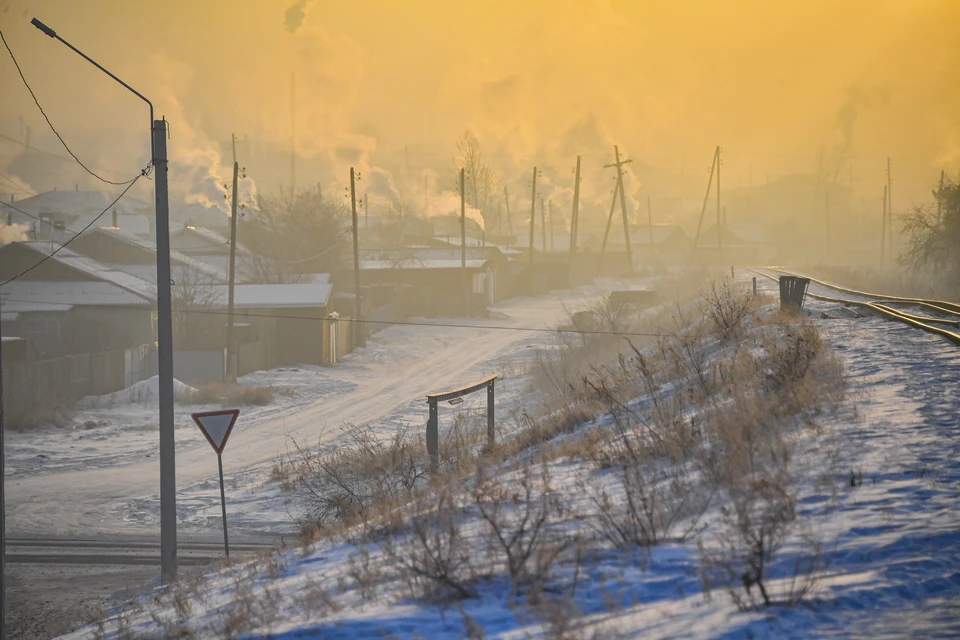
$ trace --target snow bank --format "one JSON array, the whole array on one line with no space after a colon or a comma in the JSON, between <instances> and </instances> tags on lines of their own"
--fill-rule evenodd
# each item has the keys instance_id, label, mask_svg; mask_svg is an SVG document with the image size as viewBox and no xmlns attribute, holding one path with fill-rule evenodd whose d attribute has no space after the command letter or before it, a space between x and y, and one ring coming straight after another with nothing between
<instances>
[{"instance_id":1,"label":"snow bank","mask_svg":"<svg viewBox=\"0 0 960 640\"><path fill-rule=\"evenodd\" d=\"M159 376L154 376L144 381L138 382L127 388L113 393L100 396L86 396L77 403L77 409L100 409L112 407L117 405L140 404L157 404L159 396ZM173 380L175 397L180 397L197 390L175 379Z\"/></svg>"}]
</instances>

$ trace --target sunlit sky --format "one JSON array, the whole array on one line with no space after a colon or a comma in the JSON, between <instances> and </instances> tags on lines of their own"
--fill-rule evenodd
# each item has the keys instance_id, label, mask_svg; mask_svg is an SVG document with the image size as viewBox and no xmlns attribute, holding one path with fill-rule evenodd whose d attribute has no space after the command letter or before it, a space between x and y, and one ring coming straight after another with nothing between
<instances>
[{"instance_id":1,"label":"sunlit sky","mask_svg":"<svg viewBox=\"0 0 960 640\"><path fill-rule=\"evenodd\" d=\"M229 155L220 145L235 131L266 144L287 145L290 134L290 80L296 73L298 151L305 157L329 155L338 148L355 147L383 155L411 145L416 162L431 162L424 148L452 153L453 142L467 127L475 132L502 173L524 172L535 163L571 164L577 152L593 163L609 162L614 142L633 157L664 172L685 171L703 181L715 145L723 145L725 179L733 186L798 171L817 171L821 152L828 160L848 143L853 160L853 186L860 195L880 199L888 154L893 160L896 193L902 204L927 197L942 168L955 173L960 165L960 6L956 0L860 0L783 3L751 0L702 2L456 0L304 2L302 24L287 1L172 0L156 5L125 0L0 0L0 27L53 120L103 167L120 168L141 162L147 115L134 99L70 51L33 28L28 19L37 17L151 98L171 123L171 155L198 160ZM19 138L21 116L44 148L57 149L6 55L0 63L0 133ZM0 146L0 165L13 150Z\"/></svg>"}]
</instances>

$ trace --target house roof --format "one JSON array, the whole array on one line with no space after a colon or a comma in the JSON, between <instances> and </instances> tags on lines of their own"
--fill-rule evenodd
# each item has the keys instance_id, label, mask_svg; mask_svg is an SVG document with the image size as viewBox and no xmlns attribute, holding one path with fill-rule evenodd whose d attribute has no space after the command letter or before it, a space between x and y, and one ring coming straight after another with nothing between
<instances>
[{"instance_id":1,"label":"house roof","mask_svg":"<svg viewBox=\"0 0 960 640\"><path fill-rule=\"evenodd\" d=\"M36 252L42 258L46 258L79 272L95 280L109 282L125 290L151 302L156 300L156 293L154 284L88 257L79 254L73 251L68 247L61 247L55 254L51 254L51 243L34 241L21 243L17 245Z\"/></svg>"},{"instance_id":2,"label":"house roof","mask_svg":"<svg viewBox=\"0 0 960 640\"><path fill-rule=\"evenodd\" d=\"M18 280L5 284L0 291L0 301L2 301L4 313L13 313L66 311L76 306L91 306L152 307L152 303L143 298L106 281L51 281Z\"/></svg>"},{"instance_id":3,"label":"house roof","mask_svg":"<svg viewBox=\"0 0 960 640\"><path fill-rule=\"evenodd\" d=\"M151 254L156 255L158 247L152 241L146 240L124 230L111 227L98 227L86 233L98 233L109 237L113 239L136 247ZM207 277L221 279L225 276L221 270L209 264L175 250L170 250L170 256L171 262L178 263L188 267ZM126 271L125 266L110 262L122 270Z\"/></svg>"},{"instance_id":4,"label":"house roof","mask_svg":"<svg viewBox=\"0 0 960 640\"><path fill-rule=\"evenodd\" d=\"M48 213L76 217L89 221L108 208L117 210L118 214L135 214L150 204L136 200L127 195L110 208L115 196L101 191L59 191L55 190L42 193L17 201L17 207L32 214ZM110 215L109 210L105 216Z\"/></svg>"},{"instance_id":5,"label":"house roof","mask_svg":"<svg viewBox=\"0 0 960 640\"><path fill-rule=\"evenodd\" d=\"M326 283L308 283L306 284L252 284L236 285L234 293L234 308L309 308L327 305L333 289L333 285ZM214 292L215 305L226 307L228 299L228 287L224 285L216 285Z\"/></svg>"},{"instance_id":6,"label":"house roof","mask_svg":"<svg viewBox=\"0 0 960 640\"><path fill-rule=\"evenodd\" d=\"M362 260L360 264L361 270L411 270L434 269L458 269L462 267L461 259L423 259L413 256L401 257L394 260ZM484 267L488 261L483 259L468 259L465 266L469 269L479 269Z\"/></svg>"}]
</instances>

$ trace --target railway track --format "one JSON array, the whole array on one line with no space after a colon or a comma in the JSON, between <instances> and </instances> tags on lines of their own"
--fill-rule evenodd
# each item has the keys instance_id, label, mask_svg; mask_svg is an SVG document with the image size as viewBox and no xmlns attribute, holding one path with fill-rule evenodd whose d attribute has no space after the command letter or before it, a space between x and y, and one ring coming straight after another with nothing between
<instances>
[{"instance_id":1,"label":"railway track","mask_svg":"<svg viewBox=\"0 0 960 640\"><path fill-rule=\"evenodd\" d=\"M52 564L160 566L160 549L159 540L145 537L53 537L11 536L6 539L5 562L13 564ZM223 541L215 538L197 538L178 541L178 564L182 566L200 566L219 562L223 556ZM232 556L247 555L279 547L283 541L280 537L263 536L242 538L229 541Z\"/></svg>"},{"instance_id":2,"label":"railway track","mask_svg":"<svg viewBox=\"0 0 960 640\"><path fill-rule=\"evenodd\" d=\"M817 299L849 306L855 306L894 321L898 321L945 338L960 347L960 304L937 300L873 294L844 287L814 278L810 278L811 285L841 294L842 297L819 294L808 290L807 295ZM804 275L778 268L751 269L758 275L774 280L780 275L810 277Z\"/></svg>"}]
</instances>

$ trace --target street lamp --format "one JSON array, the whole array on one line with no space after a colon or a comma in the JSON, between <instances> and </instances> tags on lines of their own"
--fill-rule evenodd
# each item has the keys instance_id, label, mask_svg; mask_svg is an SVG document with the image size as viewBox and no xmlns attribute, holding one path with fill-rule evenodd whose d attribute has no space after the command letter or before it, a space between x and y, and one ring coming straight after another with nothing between
<instances>
[{"instance_id":1,"label":"street lamp","mask_svg":"<svg viewBox=\"0 0 960 640\"><path fill-rule=\"evenodd\" d=\"M149 105L151 132L151 152L155 178L157 266L159 410L160 509L161 529L161 579L166 584L176 579L177 566L175 451L173 412L173 364L169 227L168 172L166 141L167 128L165 120L154 120L154 107L147 98L58 35L54 30L35 18L30 22L46 35L61 42Z\"/></svg>"}]
</instances>

